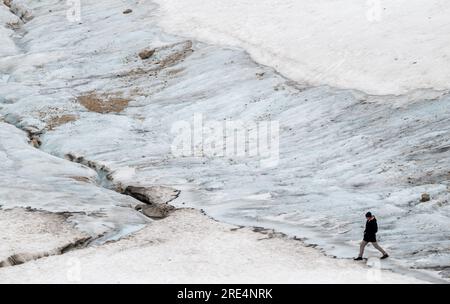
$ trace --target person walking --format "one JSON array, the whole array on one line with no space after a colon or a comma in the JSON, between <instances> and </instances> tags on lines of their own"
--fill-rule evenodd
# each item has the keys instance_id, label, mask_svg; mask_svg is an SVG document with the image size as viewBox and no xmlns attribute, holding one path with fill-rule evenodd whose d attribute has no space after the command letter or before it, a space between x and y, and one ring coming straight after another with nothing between
<instances>
[{"instance_id":1,"label":"person walking","mask_svg":"<svg viewBox=\"0 0 450 304\"><path fill-rule=\"evenodd\" d=\"M366 223L363 240L360 245L360 249L359 256L353 260L362 260L363 258L364 250L366 246L369 243L373 243L371 244L384 255L381 258L382 260L390 256L378 245L376 238L376 234L378 231L378 227L376 218L372 214L371 212L367 212L365 216L366 216Z\"/></svg>"}]
</instances>

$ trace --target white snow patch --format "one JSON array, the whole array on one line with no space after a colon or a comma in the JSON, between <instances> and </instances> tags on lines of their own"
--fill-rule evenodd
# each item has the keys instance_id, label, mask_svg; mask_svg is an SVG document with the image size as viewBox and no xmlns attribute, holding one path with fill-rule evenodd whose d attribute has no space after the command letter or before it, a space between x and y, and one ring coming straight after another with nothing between
<instances>
[{"instance_id":1,"label":"white snow patch","mask_svg":"<svg viewBox=\"0 0 450 304\"><path fill-rule=\"evenodd\" d=\"M429 89L444 90L450 88L450 56L450 26L448 19L450 8L448 1L442 0L384 0L376 1L346 0L262 0L258 1L248 0L155 0L161 5L162 11L160 22L169 31L209 42L243 47L259 62L273 67L290 78L313 85L321 85L325 84L337 87L357 89L373 94L400 94L419 89Z\"/></svg>"}]
</instances>

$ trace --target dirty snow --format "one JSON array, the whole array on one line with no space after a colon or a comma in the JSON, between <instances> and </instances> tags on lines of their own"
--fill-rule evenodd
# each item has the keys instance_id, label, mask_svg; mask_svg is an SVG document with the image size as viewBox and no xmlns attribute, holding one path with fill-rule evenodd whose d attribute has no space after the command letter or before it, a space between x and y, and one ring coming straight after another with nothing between
<instances>
[{"instance_id":1,"label":"dirty snow","mask_svg":"<svg viewBox=\"0 0 450 304\"><path fill-rule=\"evenodd\" d=\"M26 257L33 259L46 255L59 254L63 248L75 243L80 240L84 240L90 237L86 234L82 233L74 228L71 224L67 223L64 215L60 215L44 212L28 211L21 209L13 209L11 210L0 210L0 231L2 231L0 238L0 263L7 261L8 258L15 255L21 258Z\"/></svg>"}]
</instances>

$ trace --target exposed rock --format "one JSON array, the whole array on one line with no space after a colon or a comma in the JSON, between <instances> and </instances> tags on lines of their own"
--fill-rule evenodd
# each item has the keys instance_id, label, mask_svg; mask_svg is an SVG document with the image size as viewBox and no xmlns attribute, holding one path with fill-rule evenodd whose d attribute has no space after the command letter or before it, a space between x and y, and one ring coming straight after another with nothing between
<instances>
[{"instance_id":1,"label":"exposed rock","mask_svg":"<svg viewBox=\"0 0 450 304\"><path fill-rule=\"evenodd\" d=\"M167 217L171 212L175 210L175 208L167 203L171 201L178 197L180 191L169 187L160 186L142 187L129 186L125 189L124 194L129 195L144 203L136 206L135 209L141 211L145 215L151 218L156 219L161 219Z\"/></svg>"},{"instance_id":2,"label":"exposed rock","mask_svg":"<svg viewBox=\"0 0 450 304\"><path fill-rule=\"evenodd\" d=\"M431 200L429 199L431 199L429 194L427 193L423 193L421 196L421 200L419 201L423 202L427 202Z\"/></svg>"},{"instance_id":3,"label":"exposed rock","mask_svg":"<svg viewBox=\"0 0 450 304\"><path fill-rule=\"evenodd\" d=\"M142 187L129 186L125 189L124 193L133 197L144 203L149 204L164 204L169 202L173 200L178 197L180 191L169 187L160 186Z\"/></svg>"},{"instance_id":4,"label":"exposed rock","mask_svg":"<svg viewBox=\"0 0 450 304\"><path fill-rule=\"evenodd\" d=\"M147 49L145 50L144 50L139 53L139 57L143 60L145 60L149 58L155 53L155 49Z\"/></svg>"},{"instance_id":5,"label":"exposed rock","mask_svg":"<svg viewBox=\"0 0 450 304\"><path fill-rule=\"evenodd\" d=\"M166 217L170 214L170 212L174 211L176 209L172 206L167 204L154 204L150 205L143 204L136 206L135 210L140 210L145 215L153 219L162 219Z\"/></svg>"},{"instance_id":6,"label":"exposed rock","mask_svg":"<svg viewBox=\"0 0 450 304\"><path fill-rule=\"evenodd\" d=\"M132 9L127 9L123 11L123 14L129 14L133 12Z\"/></svg>"},{"instance_id":7,"label":"exposed rock","mask_svg":"<svg viewBox=\"0 0 450 304\"><path fill-rule=\"evenodd\" d=\"M30 143L33 147L38 148L40 147L42 143L38 135L31 135L30 138Z\"/></svg>"}]
</instances>

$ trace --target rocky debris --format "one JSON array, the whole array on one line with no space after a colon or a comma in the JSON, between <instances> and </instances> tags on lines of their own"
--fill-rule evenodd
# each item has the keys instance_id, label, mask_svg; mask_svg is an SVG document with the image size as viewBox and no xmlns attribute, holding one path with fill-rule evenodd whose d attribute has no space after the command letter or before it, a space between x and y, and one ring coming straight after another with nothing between
<instances>
[{"instance_id":1,"label":"rocky debris","mask_svg":"<svg viewBox=\"0 0 450 304\"><path fill-rule=\"evenodd\" d=\"M173 66L184 60L194 52L193 48L193 44L191 40L187 40L182 42L167 46L157 49L157 51L160 56L159 60L156 61L155 64L159 65L158 69L164 69L168 67Z\"/></svg>"},{"instance_id":2,"label":"rocky debris","mask_svg":"<svg viewBox=\"0 0 450 304\"><path fill-rule=\"evenodd\" d=\"M54 255L55 253L52 254L52 252L47 252L49 253L37 254L31 254L27 253L19 254L15 254L2 261L0 261L0 268L5 267L19 265L25 263L25 262L37 259L41 257L45 257L50 255Z\"/></svg>"},{"instance_id":3,"label":"rocky debris","mask_svg":"<svg viewBox=\"0 0 450 304\"><path fill-rule=\"evenodd\" d=\"M161 219L166 218L169 214L175 210L175 207L172 206L168 204L153 204L149 205L145 204L140 204L135 207L136 210L140 211L145 215L150 218L155 219Z\"/></svg>"},{"instance_id":4,"label":"rocky debris","mask_svg":"<svg viewBox=\"0 0 450 304\"><path fill-rule=\"evenodd\" d=\"M90 166L94 164L92 163L91 165L91 162L87 160L82 156L77 156L71 153L69 153L65 155L65 159L69 160L70 161L82 164L87 166L95 170L99 169L98 168L97 166Z\"/></svg>"},{"instance_id":5,"label":"rocky debris","mask_svg":"<svg viewBox=\"0 0 450 304\"><path fill-rule=\"evenodd\" d=\"M22 24L20 20L19 20L15 22L10 22L6 23L6 27L14 31L19 30Z\"/></svg>"},{"instance_id":6,"label":"rocky debris","mask_svg":"<svg viewBox=\"0 0 450 304\"><path fill-rule=\"evenodd\" d=\"M37 135L30 135L29 138L29 142L34 148L38 148L40 147L42 143L40 137Z\"/></svg>"},{"instance_id":7,"label":"rocky debris","mask_svg":"<svg viewBox=\"0 0 450 304\"><path fill-rule=\"evenodd\" d=\"M7 5L5 1L5 4L10 7L10 11L21 19L22 21L27 22L33 19L32 11L21 1L8 1Z\"/></svg>"},{"instance_id":8,"label":"rocky debris","mask_svg":"<svg viewBox=\"0 0 450 304\"><path fill-rule=\"evenodd\" d=\"M165 70L168 68L173 67L182 62L194 52L192 41L188 40L177 43L167 45L151 49L147 48L139 52L138 55L146 64L141 67L131 69L123 72L117 73L116 77L120 78L125 77L140 77L145 74L153 76L157 75L161 71ZM184 70L186 67L177 67L176 69L167 72L176 74Z\"/></svg>"},{"instance_id":9,"label":"rocky debris","mask_svg":"<svg viewBox=\"0 0 450 304\"><path fill-rule=\"evenodd\" d=\"M263 79L263 78L265 74L265 72L260 72L255 74L258 80L259 78L259 80Z\"/></svg>"},{"instance_id":10,"label":"rocky debris","mask_svg":"<svg viewBox=\"0 0 450 304\"><path fill-rule=\"evenodd\" d=\"M123 14L129 14L133 12L132 9L127 9L123 11Z\"/></svg>"},{"instance_id":11,"label":"rocky debris","mask_svg":"<svg viewBox=\"0 0 450 304\"><path fill-rule=\"evenodd\" d=\"M52 130L60 126L70 122L76 121L78 118L77 116L69 114L63 114L65 115L57 116L53 117L48 120L47 124L47 128L48 130Z\"/></svg>"},{"instance_id":12,"label":"rocky debris","mask_svg":"<svg viewBox=\"0 0 450 304\"><path fill-rule=\"evenodd\" d=\"M262 227L260 227L254 226L256 227L252 227L252 231L258 233L268 236L265 238L261 238L257 240L263 240L272 238L276 237L280 237L281 238L286 237L286 234L279 232L275 231L274 229L270 229Z\"/></svg>"},{"instance_id":13,"label":"rocky debris","mask_svg":"<svg viewBox=\"0 0 450 304\"><path fill-rule=\"evenodd\" d=\"M95 181L92 181L89 177L83 176L70 176L68 177L76 181L86 183L92 183Z\"/></svg>"},{"instance_id":14,"label":"rocky debris","mask_svg":"<svg viewBox=\"0 0 450 304\"><path fill-rule=\"evenodd\" d=\"M12 0L3 0L3 2L7 7L11 7L11 4Z\"/></svg>"},{"instance_id":15,"label":"rocky debris","mask_svg":"<svg viewBox=\"0 0 450 304\"><path fill-rule=\"evenodd\" d=\"M429 194L428 193L424 193L421 195L421 200L419 201L423 202L426 202L430 201L431 198Z\"/></svg>"},{"instance_id":16,"label":"rocky debris","mask_svg":"<svg viewBox=\"0 0 450 304\"><path fill-rule=\"evenodd\" d=\"M14 254L2 261L0 261L0 268L4 267L13 266L19 265L31 261L46 257L57 255L61 255L69 251L86 247L92 238L90 236L75 240L73 243L68 243L67 245L47 251L42 252L38 253L24 253Z\"/></svg>"},{"instance_id":17,"label":"rocky debris","mask_svg":"<svg viewBox=\"0 0 450 304\"><path fill-rule=\"evenodd\" d=\"M171 201L178 197L181 191L169 187L161 186L141 187L129 186L125 188L124 194L131 196L145 204L140 204L135 207L136 210L141 211L145 215L153 219L161 219L167 217L176 208L168 204Z\"/></svg>"},{"instance_id":18,"label":"rocky debris","mask_svg":"<svg viewBox=\"0 0 450 304\"><path fill-rule=\"evenodd\" d=\"M168 203L178 197L181 191L171 188L172 187L158 186L144 187L128 186L123 190L122 185L114 184L113 179L111 176L111 170L102 165L85 159L84 157L67 154L66 158L71 161L83 164L97 171L99 176L104 176L112 185L111 189L124 195L130 196L145 204L140 204L136 205L135 210L140 211L149 218L156 219L161 219L166 217L176 208L168 204ZM87 180L82 180L76 179L80 181L85 181Z\"/></svg>"},{"instance_id":19,"label":"rocky debris","mask_svg":"<svg viewBox=\"0 0 450 304\"><path fill-rule=\"evenodd\" d=\"M147 49L142 51L138 54L139 56L142 60L145 60L151 57L155 53L155 49Z\"/></svg>"},{"instance_id":20,"label":"rocky debris","mask_svg":"<svg viewBox=\"0 0 450 304\"><path fill-rule=\"evenodd\" d=\"M117 96L105 95L100 95L94 92L89 93L78 97L77 99L80 104L90 111L99 113L103 114L108 113L119 113L123 111L128 105L131 100L123 98Z\"/></svg>"},{"instance_id":21,"label":"rocky debris","mask_svg":"<svg viewBox=\"0 0 450 304\"><path fill-rule=\"evenodd\" d=\"M87 247L89 244L93 239L93 238L89 236L87 237L81 238L64 246L60 248L58 254L63 254L70 251ZM103 236L101 235L97 236L99 237Z\"/></svg>"},{"instance_id":22,"label":"rocky debris","mask_svg":"<svg viewBox=\"0 0 450 304\"><path fill-rule=\"evenodd\" d=\"M164 204L168 203L178 197L181 191L171 188L172 187L159 186L141 187L129 186L125 188L124 194L131 196L140 201L147 204Z\"/></svg>"},{"instance_id":23,"label":"rocky debris","mask_svg":"<svg viewBox=\"0 0 450 304\"><path fill-rule=\"evenodd\" d=\"M12 125L18 129L23 131L27 133L28 141L29 144L35 148L39 149L42 143L40 136L41 136L43 131L33 126L30 126L24 127L19 124L14 124L10 123L8 124Z\"/></svg>"},{"instance_id":24,"label":"rocky debris","mask_svg":"<svg viewBox=\"0 0 450 304\"><path fill-rule=\"evenodd\" d=\"M65 159L74 162L84 165L96 171L104 171L105 175L109 175L111 171L110 170L110 169L105 166L92 161L86 159L82 156L77 156L71 153L69 153L65 155Z\"/></svg>"}]
</instances>

